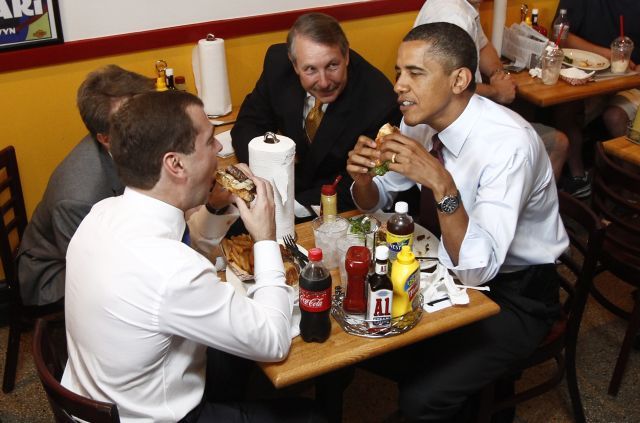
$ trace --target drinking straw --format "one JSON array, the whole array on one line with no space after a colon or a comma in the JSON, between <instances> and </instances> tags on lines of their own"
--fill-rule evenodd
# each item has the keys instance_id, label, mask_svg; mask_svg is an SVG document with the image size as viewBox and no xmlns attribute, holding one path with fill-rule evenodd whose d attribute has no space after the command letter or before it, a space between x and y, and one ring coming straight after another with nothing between
<instances>
[{"instance_id":1,"label":"drinking straw","mask_svg":"<svg viewBox=\"0 0 640 423\"><path fill-rule=\"evenodd\" d=\"M567 26L563 24L561 24L561 27L557 38L555 43L557 47L558 46L560 45L560 41L562 38L563 33Z\"/></svg>"},{"instance_id":2,"label":"drinking straw","mask_svg":"<svg viewBox=\"0 0 640 423\"><path fill-rule=\"evenodd\" d=\"M620 24L620 38L623 39L624 37L624 18L622 14L619 16Z\"/></svg>"},{"instance_id":3,"label":"drinking straw","mask_svg":"<svg viewBox=\"0 0 640 423\"><path fill-rule=\"evenodd\" d=\"M335 189L335 188L342 178L342 175L338 175L335 179L332 185L334 189Z\"/></svg>"}]
</instances>

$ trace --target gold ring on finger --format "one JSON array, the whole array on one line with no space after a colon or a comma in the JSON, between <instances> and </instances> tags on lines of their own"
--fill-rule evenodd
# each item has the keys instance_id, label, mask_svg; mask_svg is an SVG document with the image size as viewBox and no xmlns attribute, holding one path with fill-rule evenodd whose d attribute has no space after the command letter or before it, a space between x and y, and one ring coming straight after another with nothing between
<instances>
[{"instance_id":1,"label":"gold ring on finger","mask_svg":"<svg viewBox=\"0 0 640 423\"><path fill-rule=\"evenodd\" d=\"M396 161L396 159L397 153L395 153L392 155L391 162L394 164L398 163Z\"/></svg>"}]
</instances>

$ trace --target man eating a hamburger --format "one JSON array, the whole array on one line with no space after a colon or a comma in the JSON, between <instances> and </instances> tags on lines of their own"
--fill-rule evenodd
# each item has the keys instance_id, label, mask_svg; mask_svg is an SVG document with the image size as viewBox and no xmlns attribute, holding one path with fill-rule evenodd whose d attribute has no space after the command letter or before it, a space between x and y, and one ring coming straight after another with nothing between
<instances>
[{"instance_id":1,"label":"man eating a hamburger","mask_svg":"<svg viewBox=\"0 0 640 423\"><path fill-rule=\"evenodd\" d=\"M61 382L66 388L91 399L116 403L122 421L275 421L309 415L311 408L299 400L285 409L263 404L208 402L204 396L207 367L207 348L255 361L280 361L287 356L291 343L292 289L286 285L280 249L275 240L275 209L271 184L251 175L247 166L239 166L255 187L251 204L232 194L234 216L239 214L254 241L255 283L244 296L218 278L215 268L207 258L186 245L186 234L190 232L192 242L204 236L218 242L235 218L210 212L211 206L196 209L186 223L185 213L211 200L220 147L199 97L178 91L144 93L129 100L112 118L111 151L120 176L126 187L123 195L101 201L93 207L71 239L67 255L65 314L69 357ZM226 381L214 376L206 384L226 386ZM214 192L213 196L226 197L224 192Z\"/></svg>"},{"instance_id":2,"label":"man eating a hamburger","mask_svg":"<svg viewBox=\"0 0 640 423\"><path fill-rule=\"evenodd\" d=\"M347 168L354 181L352 191L354 200L361 209L370 212L392 204L397 193L417 184L421 186L420 224L441 235L438 251L439 262L455 274L463 284L490 286L489 296L501 307L498 314L416 345L376 359L370 367L399 381L399 409L411 421L470 421L465 402L483 387L498 378L516 361L529 356L545 337L559 312L559 283L554 262L568 246L568 238L558 212L558 196L548 155L531 125L514 112L474 92L477 52L473 40L462 28L449 23L440 22L417 26L406 35L398 50L395 89L404 118L399 132L386 135L379 150L373 140L362 136L349 156ZM389 172L380 177L371 174L376 160L388 161Z\"/></svg>"}]
</instances>

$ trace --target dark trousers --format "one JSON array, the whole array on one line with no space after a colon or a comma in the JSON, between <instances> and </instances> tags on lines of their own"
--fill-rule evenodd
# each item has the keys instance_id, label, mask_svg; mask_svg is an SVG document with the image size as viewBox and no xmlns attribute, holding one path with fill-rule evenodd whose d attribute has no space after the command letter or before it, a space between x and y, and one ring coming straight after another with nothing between
<instances>
[{"instance_id":1,"label":"dark trousers","mask_svg":"<svg viewBox=\"0 0 640 423\"><path fill-rule=\"evenodd\" d=\"M317 413L314 401L304 398L293 398L259 401L246 401L246 395L251 372L256 371L257 367L253 361L232 355L212 348L207 348L207 365L205 394L201 403L179 422L184 423L233 422L274 422L322 422L327 421Z\"/></svg>"},{"instance_id":2,"label":"dark trousers","mask_svg":"<svg viewBox=\"0 0 640 423\"><path fill-rule=\"evenodd\" d=\"M297 398L295 399L282 399L254 402L228 403L215 403L204 401L180 421L180 423L210 423L214 422L237 423L255 422L264 423L296 422L305 423L326 422L326 420L318 415L314 410L314 403L311 399Z\"/></svg>"},{"instance_id":3,"label":"dark trousers","mask_svg":"<svg viewBox=\"0 0 640 423\"><path fill-rule=\"evenodd\" d=\"M531 354L544 338L560 310L558 277L554 264L533 266L526 270L508 274L500 274L488 284L492 288L488 296L500 305L501 311L496 315L407 348L371 360L363 367L396 380L399 387L399 409L405 417L414 421L452 422L468 420L474 414L464 407L467 400L486 385L502 376L512 363ZM422 319L429 319L428 313Z\"/></svg>"}]
</instances>

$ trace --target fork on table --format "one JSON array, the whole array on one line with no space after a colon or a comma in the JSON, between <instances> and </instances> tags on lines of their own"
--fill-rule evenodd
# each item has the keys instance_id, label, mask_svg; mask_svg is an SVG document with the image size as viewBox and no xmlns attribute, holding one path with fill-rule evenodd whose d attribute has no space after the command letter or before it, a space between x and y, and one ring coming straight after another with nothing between
<instances>
[{"instance_id":1,"label":"fork on table","mask_svg":"<svg viewBox=\"0 0 640 423\"><path fill-rule=\"evenodd\" d=\"M305 266L308 262L308 257L303 253L299 249L294 239L291 235L285 235L283 238L284 246L290 251L293 256L298 262L301 268Z\"/></svg>"}]
</instances>

